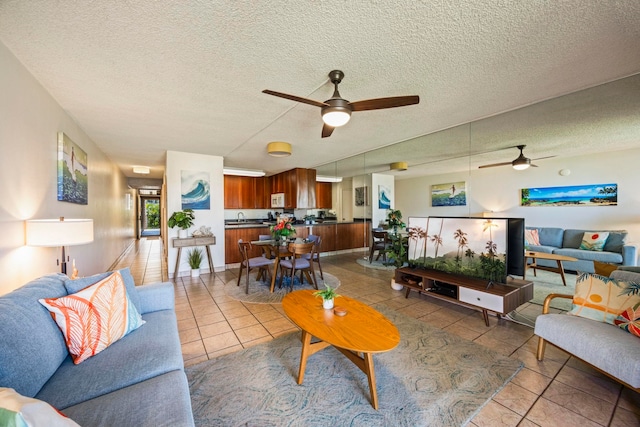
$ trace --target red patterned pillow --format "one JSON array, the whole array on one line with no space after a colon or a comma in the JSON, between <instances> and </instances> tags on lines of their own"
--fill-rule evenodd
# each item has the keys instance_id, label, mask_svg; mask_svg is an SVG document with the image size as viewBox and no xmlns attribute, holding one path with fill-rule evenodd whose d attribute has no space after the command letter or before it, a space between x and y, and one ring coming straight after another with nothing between
<instances>
[{"instance_id":1,"label":"red patterned pillow","mask_svg":"<svg viewBox=\"0 0 640 427\"><path fill-rule=\"evenodd\" d=\"M58 298L39 299L39 302L48 309L64 336L70 354L75 365L91 357L95 355L140 326L145 323L129 298L120 272L115 272L106 278L74 294Z\"/></svg>"},{"instance_id":2,"label":"red patterned pillow","mask_svg":"<svg viewBox=\"0 0 640 427\"><path fill-rule=\"evenodd\" d=\"M628 308L621 313L618 318L614 320L614 324L619 327L636 336L640 337L640 303Z\"/></svg>"},{"instance_id":3,"label":"red patterned pillow","mask_svg":"<svg viewBox=\"0 0 640 427\"><path fill-rule=\"evenodd\" d=\"M539 235L538 229L528 229L526 230L525 231L525 237L526 243L527 245L531 245L540 246Z\"/></svg>"}]
</instances>

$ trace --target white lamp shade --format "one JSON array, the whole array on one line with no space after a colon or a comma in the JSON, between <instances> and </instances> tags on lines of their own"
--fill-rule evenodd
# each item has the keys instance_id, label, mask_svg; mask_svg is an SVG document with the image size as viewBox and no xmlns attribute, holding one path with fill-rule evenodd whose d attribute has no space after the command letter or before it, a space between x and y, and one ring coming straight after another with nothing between
<instances>
[{"instance_id":1,"label":"white lamp shade","mask_svg":"<svg viewBox=\"0 0 640 427\"><path fill-rule=\"evenodd\" d=\"M323 113L322 117L324 122L328 125L334 127L339 127L345 125L350 119L350 114L344 111L329 111Z\"/></svg>"},{"instance_id":2,"label":"white lamp shade","mask_svg":"<svg viewBox=\"0 0 640 427\"><path fill-rule=\"evenodd\" d=\"M30 220L26 221L26 244L30 246L37 246L54 247L79 245L89 243L93 241L93 219L43 219L41 220Z\"/></svg>"}]
</instances>

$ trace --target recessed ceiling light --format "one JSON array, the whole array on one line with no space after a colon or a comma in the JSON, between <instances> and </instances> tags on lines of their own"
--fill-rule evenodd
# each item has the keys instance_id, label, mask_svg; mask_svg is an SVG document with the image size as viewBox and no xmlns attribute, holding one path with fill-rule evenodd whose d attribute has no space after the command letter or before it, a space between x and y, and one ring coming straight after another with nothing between
<instances>
[{"instance_id":1,"label":"recessed ceiling light","mask_svg":"<svg viewBox=\"0 0 640 427\"><path fill-rule=\"evenodd\" d=\"M133 172L139 174L149 174L150 172L150 168L145 166L134 166L133 168Z\"/></svg>"}]
</instances>

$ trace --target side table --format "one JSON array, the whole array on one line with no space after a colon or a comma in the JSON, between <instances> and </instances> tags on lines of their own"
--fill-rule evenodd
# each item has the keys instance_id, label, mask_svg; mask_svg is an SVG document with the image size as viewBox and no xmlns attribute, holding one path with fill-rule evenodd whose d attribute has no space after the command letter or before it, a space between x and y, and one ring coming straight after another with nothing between
<instances>
[{"instance_id":1,"label":"side table","mask_svg":"<svg viewBox=\"0 0 640 427\"><path fill-rule=\"evenodd\" d=\"M174 278L176 278L179 272L179 268L182 250L183 247L192 247L203 246L205 247L210 269L210 273L214 273L212 258L209 245L215 245L216 241L215 236L209 236L205 237L199 237L177 238L172 238L172 244L174 248L178 248L178 252L176 260L176 264L174 272Z\"/></svg>"}]
</instances>

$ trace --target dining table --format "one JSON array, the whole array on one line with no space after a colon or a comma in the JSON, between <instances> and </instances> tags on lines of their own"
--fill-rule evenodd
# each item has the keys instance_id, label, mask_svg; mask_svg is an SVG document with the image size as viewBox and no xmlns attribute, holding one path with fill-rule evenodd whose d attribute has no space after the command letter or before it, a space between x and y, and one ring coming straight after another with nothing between
<instances>
[{"instance_id":1,"label":"dining table","mask_svg":"<svg viewBox=\"0 0 640 427\"><path fill-rule=\"evenodd\" d=\"M263 240L251 241L251 244L262 248L264 254L267 258L274 259L273 270L271 275L270 292L273 293L275 288L275 284L279 265L281 259L289 257L293 255L288 249L288 241L286 246L282 246L279 241L272 239L267 240Z\"/></svg>"}]
</instances>

